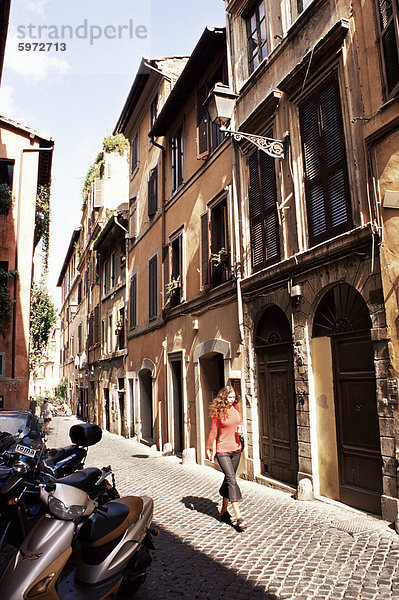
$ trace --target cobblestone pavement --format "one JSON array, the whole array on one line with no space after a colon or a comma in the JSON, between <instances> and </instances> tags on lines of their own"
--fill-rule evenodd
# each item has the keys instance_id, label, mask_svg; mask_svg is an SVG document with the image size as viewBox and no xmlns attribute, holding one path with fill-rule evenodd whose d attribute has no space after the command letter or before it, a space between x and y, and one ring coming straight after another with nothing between
<instances>
[{"instance_id":1,"label":"cobblestone pavement","mask_svg":"<svg viewBox=\"0 0 399 600\"><path fill-rule=\"evenodd\" d=\"M382 521L363 514L319 502L298 502L288 494L251 482L239 480L243 496L242 509L249 526L245 532L238 533L231 526L218 522L219 488L222 477L221 473L211 468L194 465L182 465L177 457L167 457L141 444L104 432L102 441L89 449L86 466L103 466L111 463L116 477L117 487L121 494L150 495L154 500L154 524L161 532L155 540L154 560L143 588L137 594L137 600L207 599L218 600L312 600L380 600L399 599L399 536ZM48 447L65 445L69 442L68 431L76 418L53 418ZM342 529L359 531L351 534Z\"/></svg>"}]
</instances>

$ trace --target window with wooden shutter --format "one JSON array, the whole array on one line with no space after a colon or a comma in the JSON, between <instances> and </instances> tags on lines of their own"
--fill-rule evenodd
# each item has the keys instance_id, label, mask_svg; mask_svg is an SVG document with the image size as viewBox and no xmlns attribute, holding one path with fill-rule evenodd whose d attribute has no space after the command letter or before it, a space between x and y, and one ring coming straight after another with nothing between
<instances>
[{"instance_id":1,"label":"window with wooden shutter","mask_svg":"<svg viewBox=\"0 0 399 600\"><path fill-rule=\"evenodd\" d=\"M165 291L165 305L172 307L177 306L182 301L183 285L183 231L178 236L170 242L170 264L171 270L169 284Z\"/></svg>"},{"instance_id":2,"label":"window with wooden shutter","mask_svg":"<svg viewBox=\"0 0 399 600\"><path fill-rule=\"evenodd\" d=\"M98 344L100 340L99 338L100 328L100 309L99 305L97 305L94 310L94 344Z\"/></svg>"},{"instance_id":3,"label":"window with wooden shutter","mask_svg":"<svg viewBox=\"0 0 399 600\"><path fill-rule=\"evenodd\" d=\"M305 10L311 3L314 0L294 0L295 3L296 1L297 14L299 14Z\"/></svg>"},{"instance_id":4,"label":"window with wooden shutter","mask_svg":"<svg viewBox=\"0 0 399 600\"><path fill-rule=\"evenodd\" d=\"M102 178L95 178L95 179L92 185L93 185L93 208L95 209L99 208L103 206L103 183L101 179Z\"/></svg>"},{"instance_id":5,"label":"window with wooden shutter","mask_svg":"<svg viewBox=\"0 0 399 600\"><path fill-rule=\"evenodd\" d=\"M131 278L130 283L130 287L129 310L129 319L130 329L136 328L137 324L137 274L135 274Z\"/></svg>"},{"instance_id":6,"label":"window with wooden shutter","mask_svg":"<svg viewBox=\"0 0 399 600\"><path fill-rule=\"evenodd\" d=\"M82 280L79 280L78 287L78 292L77 299L78 305L80 305L82 301Z\"/></svg>"},{"instance_id":7,"label":"window with wooden shutter","mask_svg":"<svg viewBox=\"0 0 399 600\"><path fill-rule=\"evenodd\" d=\"M108 292L109 286L108 278L109 276L109 267L108 260L106 260L103 265L103 280L102 285L103 283L103 295L104 295Z\"/></svg>"},{"instance_id":8,"label":"window with wooden shutter","mask_svg":"<svg viewBox=\"0 0 399 600\"><path fill-rule=\"evenodd\" d=\"M197 159L204 158L214 151L223 141L225 137L224 133L220 131L220 126L211 122L207 109L203 104L215 84L220 82L228 85L227 62L226 56L223 61L209 79L201 87L197 89L196 96L197 128Z\"/></svg>"},{"instance_id":9,"label":"window with wooden shutter","mask_svg":"<svg viewBox=\"0 0 399 600\"><path fill-rule=\"evenodd\" d=\"M115 252L112 252L110 260L110 289L114 289L116 282L116 257Z\"/></svg>"},{"instance_id":10,"label":"window with wooden shutter","mask_svg":"<svg viewBox=\"0 0 399 600\"><path fill-rule=\"evenodd\" d=\"M138 134L136 134L133 138L131 142L131 171L133 174L133 172L136 168L138 164Z\"/></svg>"},{"instance_id":11,"label":"window with wooden shutter","mask_svg":"<svg viewBox=\"0 0 399 600\"><path fill-rule=\"evenodd\" d=\"M171 156L172 178L172 192L176 192L183 182L183 151L182 128L171 139Z\"/></svg>"},{"instance_id":12,"label":"window with wooden shutter","mask_svg":"<svg viewBox=\"0 0 399 600\"><path fill-rule=\"evenodd\" d=\"M157 256L155 256L150 259L149 264L149 319L151 320L157 316Z\"/></svg>"},{"instance_id":13,"label":"window with wooden shutter","mask_svg":"<svg viewBox=\"0 0 399 600\"><path fill-rule=\"evenodd\" d=\"M208 88L206 83L197 90L196 97L197 119L197 158L203 158L209 154L209 121L208 112L206 108L203 104L207 96Z\"/></svg>"},{"instance_id":14,"label":"window with wooden shutter","mask_svg":"<svg viewBox=\"0 0 399 600\"><path fill-rule=\"evenodd\" d=\"M314 245L348 230L352 224L343 127L337 77L335 73L328 81L301 104L299 108L303 155L309 239L310 245Z\"/></svg>"},{"instance_id":15,"label":"window with wooden shutter","mask_svg":"<svg viewBox=\"0 0 399 600\"><path fill-rule=\"evenodd\" d=\"M133 239L137 237L137 196L133 197L129 200L129 236L132 240Z\"/></svg>"},{"instance_id":16,"label":"window with wooden shutter","mask_svg":"<svg viewBox=\"0 0 399 600\"><path fill-rule=\"evenodd\" d=\"M157 92L150 106L150 130L151 130L157 118L158 114L158 105L159 97Z\"/></svg>"},{"instance_id":17,"label":"window with wooden shutter","mask_svg":"<svg viewBox=\"0 0 399 600\"><path fill-rule=\"evenodd\" d=\"M202 288L207 288L209 285L209 229L208 214L206 211L201 217L201 246L200 250L201 254L201 284Z\"/></svg>"},{"instance_id":18,"label":"window with wooden shutter","mask_svg":"<svg viewBox=\"0 0 399 600\"><path fill-rule=\"evenodd\" d=\"M92 314L90 314L89 319L89 324L88 343L89 347L93 346L94 342L94 315Z\"/></svg>"},{"instance_id":19,"label":"window with wooden shutter","mask_svg":"<svg viewBox=\"0 0 399 600\"><path fill-rule=\"evenodd\" d=\"M229 277L229 259L228 244L227 221L227 203L225 198L210 209L210 230L211 234L210 245L210 252L211 286L215 287L227 281Z\"/></svg>"},{"instance_id":20,"label":"window with wooden shutter","mask_svg":"<svg viewBox=\"0 0 399 600\"><path fill-rule=\"evenodd\" d=\"M148 214L149 218L153 217L156 213L158 208L158 168L156 167L150 171L148 183Z\"/></svg>"},{"instance_id":21,"label":"window with wooden shutter","mask_svg":"<svg viewBox=\"0 0 399 600\"><path fill-rule=\"evenodd\" d=\"M399 91L399 51L398 0L375 0L378 39L379 43L383 78L386 98L394 96Z\"/></svg>"},{"instance_id":22,"label":"window with wooden shutter","mask_svg":"<svg viewBox=\"0 0 399 600\"><path fill-rule=\"evenodd\" d=\"M280 260L280 248L279 225L277 210L277 201L275 171L275 163L274 159L261 150L257 150L248 158L249 204L252 267L255 272Z\"/></svg>"},{"instance_id":23,"label":"window with wooden shutter","mask_svg":"<svg viewBox=\"0 0 399 600\"><path fill-rule=\"evenodd\" d=\"M165 309L168 305L167 301L168 295L169 271L169 244L163 246L162 254L163 276L163 306Z\"/></svg>"},{"instance_id":24,"label":"window with wooden shutter","mask_svg":"<svg viewBox=\"0 0 399 600\"><path fill-rule=\"evenodd\" d=\"M247 39L248 57L249 73L251 74L268 55L266 30L265 7L264 0L261 0L256 6L248 15L246 19Z\"/></svg>"},{"instance_id":25,"label":"window with wooden shutter","mask_svg":"<svg viewBox=\"0 0 399 600\"><path fill-rule=\"evenodd\" d=\"M82 325L79 325L78 328L78 347L77 352L80 354L82 351Z\"/></svg>"}]
</instances>

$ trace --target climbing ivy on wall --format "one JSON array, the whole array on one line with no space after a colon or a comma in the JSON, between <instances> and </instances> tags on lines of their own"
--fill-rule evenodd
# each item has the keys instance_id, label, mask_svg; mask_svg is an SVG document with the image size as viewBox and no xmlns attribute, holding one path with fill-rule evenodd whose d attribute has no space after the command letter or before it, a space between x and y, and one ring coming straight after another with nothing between
<instances>
[{"instance_id":1,"label":"climbing ivy on wall","mask_svg":"<svg viewBox=\"0 0 399 600\"><path fill-rule=\"evenodd\" d=\"M35 228L34 240L35 246L42 240L43 258L43 271L46 275L48 268L49 249L50 231L50 186L46 185L43 185L39 187L36 199L36 205Z\"/></svg>"},{"instance_id":2,"label":"climbing ivy on wall","mask_svg":"<svg viewBox=\"0 0 399 600\"><path fill-rule=\"evenodd\" d=\"M17 277L18 274L16 270L7 271L1 268L0 269L0 334L5 337L10 326L12 315L13 306L15 301L11 299L9 290L7 286L7 279L10 277Z\"/></svg>"},{"instance_id":3,"label":"climbing ivy on wall","mask_svg":"<svg viewBox=\"0 0 399 600\"><path fill-rule=\"evenodd\" d=\"M56 322L57 316L56 309L51 299L47 290L43 284L38 285L33 282L31 296L30 329L30 350L29 354L30 362L30 369L35 372L45 352L51 332Z\"/></svg>"},{"instance_id":4,"label":"climbing ivy on wall","mask_svg":"<svg viewBox=\"0 0 399 600\"><path fill-rule=\"evenodd\" d=\"M10 188L8 184L4 183L3 183L1 184L0 185L0 214L8 214L9 208L11 207L12 203L12 193Z\"/></svg>"}]
</instances>

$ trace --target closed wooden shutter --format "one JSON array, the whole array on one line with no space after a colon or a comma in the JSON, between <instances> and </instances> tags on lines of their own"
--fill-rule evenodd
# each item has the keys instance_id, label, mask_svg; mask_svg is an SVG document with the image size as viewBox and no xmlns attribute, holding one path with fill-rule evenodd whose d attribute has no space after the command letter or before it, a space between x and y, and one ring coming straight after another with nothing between
<instances>
[{"instance_id":1,"label":"closed wooden shutter","mask_svg":"<svg viewBox=\"0 0 399 600\"><path fill-rule=\"evenodd\" d=\"M99 338L100 316L100 309L98 304L95 308L94 313L94 342L95 344L99 343L100 339Z\"/></svg>"},{"instance_id":2,"label":"closed wooden shutter","mask_svg":"<svg viewBox=\"0 0 399 600\"><path fill-rule=\"evenodd\" d=\"M150 171L148 183L148 215L150 218L156 214L158 207L158 170L156 166L155 168Z\"/></svg>"},{"instance_id":3,"label":"closed wooden shutter","mask_svg":"<svg viewBox=\"0 0 399 600\"><path fill-rule=\"evenodd\" d=\"M166 287L169 282L169 268L170 252L170 248L169 244L164 246L163 255L164 256L163 263L163 284L164 282L163 289L164 290L163 297L163 303L164 307L168 306L165 303L165 302L168 296Z\"/></svg>"},{"instance_id":4,"label":"closed wooden shutter","mask_svg":"<svg viewBox=\"0 0 399 600\"><path fill-rule=\"evenodd\" d=\"M136 197L134 197L129 200L129 237L133 239L137 236L137 216L136 212L137 208L137 202Z\"/></svg>"},{"instance_id":5,"label":"closed wooden shutter","mask_svg":"<svg viewBox=\"0 0 399 600\"><path fill-rule=\"evenodd\" d=\"M203 104L207 95L207 86L203 85L197 90L196 97L197 119L197 158L203 158L209 154L209 118L207 109Z\"/></svg>"},{"instance_id":6,"label":"closed wooden shutter","mask_svg":"<svg viewBox=\"0 0 399 600\"><path fill-rule=\"evenodd\" d=\"M348 177L345 154L344 137L337 78L336 74L300 106L300 118L305 178L309 240L311 245L324 241L349 229L352 222L351 218Z\"/></svg>"},{"instance_id":7,"label":"closed wooden shutter","mask_svg":"<svg viewBox=\"0 0 399 600\"><path fill-rule=\"evenodd\" d=\"M209 286L209 229L208 214L206 211L201 217L201 278L201 285L204 289Z\"/></svg>"},{"instance_id":8,"label":"closed wooden shutter","mask_svg":"<svg viewBox=\"0 0 399 600\"><path fill-rule=\"evenodd\" d=\"M138 161L138 134L136 134L132 140L131 145L131 171L133 172L135 169L137 165Z\"/></svg>"},{"instance_id":9,"label":"closed wooden shutter","mask_svg":"<svg viewBox=\"0 0 399 600\"><path fill-rule=\"evenodd\" d=\"M183 182L183 149L182 128L171 139L171 152L172 174L172 192L175 192L180 186Z\"/></svg>"},{"instance_id":10,"label":"closed wooden shutter","mask_svg":"<svg viewBox=\"0 0 399 600\"><path fill-rule=\"evenodd\" d=\"M95 178L93 186L93 208L99 208L103 206L103 189L102 180L99 178Z\"/></svg>"},{"instance_id":11,"label":"closed wooden shutter","mask_svg":"<svg viewBox=\"0 0 399 600\"><path fill-rule=\"evenodd\" d=\"M89 319L89 328L88 341L89 347L93 345L94 343L94 315L92 314L90 314Z\"/></svg>"},{"instance_id":12,"label":"closed wooden shutter","mask_svg":"<svg viewBox=\"0 0 399 600\"><path fill-rule=\"evenodd\" d=\"M183 180L183 131L182 128L179 132L177 139L178 172L178 179L177 177L178 187L182 186Z\"/></svg>"},{"instance_id":13,"label":"closed wooden shutter","mask_svg":"<svg viewBox=\"0 0 399 600\"><path fill-rule=\"evenodd\" d=\"M264 268L268 265L278 261L280 257L279 225L277 211L277 204L275 173L274 159L259 149L249 157L248 164L249 196L249 204L251 239L251 246L252 266L254 271Z\"/></svg>"},{"instance_id":14,"label":"closed wooden shutter","mask_svg":"<svg viewBox=\"0 0 399 600\"><path fill-rule=\"evenodd\" d=\"M131 329L137 326L137 276L136 274L131 277L130 284L129 312L129 323Z\"/></svg>"},{"instance_id":15,"label":"closed wooden shutter","mask_svg":"<svg viewBox=\"0 0 399 600\"><path fill-rule=\"evenodd\" d=\"M277 211L277 200L275 174L275 160L264 152L259 151L262 196L263 202L262 208L263 214L265 262L269 264L280 259L279 225Z\"/></svg>"},{"instance_id":16,"label":"closed wooden shutter","mask_svg":"<svg viewBox=\"0 0 399 600\"><path fill-rule=\"evenodd\" d=\"M152 319L157 316L157 256L154 256L149 262L149 319Z\"/></svg>"},{"instance_id":17,"label":"closed wooden shutter","mask_svg":"<svg viewBox=\"0 0 399 600\"><path fill-rule=\"evenodd\" d=\"M399 85L399 42L398 19L398 0L376 0L377 25L380 49L382 68L386 97L391 97L398 91Z\"/></svg>"},{"instance_id":18,"label":"closed wooden shutter","mask_svg":"<svg viewBox=\"0 0 399 600\"><path fill-rule=\"evenodd\" d=\"M171 164L172 178L171 176L172 184L172 192L176 191L178 187L177 180L177 166L176 161L177 163L176 154L176 146L177 144L176 137L172 137L171 140Z\"/></svg>"}]
</instances>

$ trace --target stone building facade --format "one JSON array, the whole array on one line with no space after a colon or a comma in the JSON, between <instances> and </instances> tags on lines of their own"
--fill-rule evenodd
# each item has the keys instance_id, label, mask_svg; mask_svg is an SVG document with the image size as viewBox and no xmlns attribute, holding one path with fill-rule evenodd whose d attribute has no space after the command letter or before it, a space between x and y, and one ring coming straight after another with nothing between
<instances>
[{"instance_id":1,"label":"stone building facade","mask_svg":"<svg viewBox=\"0 0 399 600\"><path fill-rule=\"evenodd\" d=\"M60 331L60 378L68 381L68 398L74 411L83 418L90 421L95 421L102 410L97 407L101 397L98 385L98 362L101 358L101 301L102 295L100 282L101 276L98 253L93 250L93 245L106 225L112 224L119 206L126 202L128 183L128 164L126 148L122 153L117 150L100 152L98 156L98 173L89 186L83 208L80 226L74 230L57 283L61 290Z\"/></svg>"},{"instance_id":2,"label":"stone building facade","mask_svg":"<svg viewBox=\"0 0 399 600\"><path fill-rule=\"evenodd\" d=\"M44 216L37 207L37 197L41 186L50 186L51 169L54 140L50 137L35 130L5 117L0 117L0 184L1 188L0 201L0 287L1 297L0 320L1 325L0 344L0 407L8 410L28 407L29 379L29 337L31 288L34 275L34 256L41 238L40 225Z\"/></svg>"},{"instance_id":3,"label":"stone building facade","mask_svg":"<svg viewBox=\"0 0 399 600\"><path fill-rule=\"evenodd\" d=\"M397 293L394 281L397 216L383 208L384 189L397 190L397 149L395 145L398 115L395 75L390 71L387 84L385 57L378 52L382 23L392 28L389 51L398 61L397 6L390 15L388 4L319 0L303 2L226 0L233 91L237 94L232 129L289 142L284 157L276 160L244 140L235 145L239 199L242 215L242 282L245 334L245 390L248 443L248 476L272 485L278 482L295 487L302 478L310 479L316 494L394 519L397 512L396 432L397 386ZM394 201L396 195L385 192L386 201Z\"/></svg>"}]
</instances>

